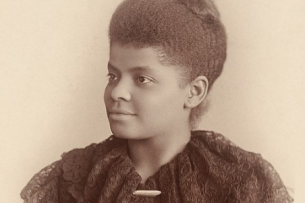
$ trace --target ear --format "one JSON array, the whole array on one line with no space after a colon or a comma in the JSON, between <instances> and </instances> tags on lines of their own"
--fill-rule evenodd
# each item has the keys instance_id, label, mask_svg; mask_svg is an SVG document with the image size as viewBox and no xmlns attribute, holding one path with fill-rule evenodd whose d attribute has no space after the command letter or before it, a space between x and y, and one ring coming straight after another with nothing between
<instances>
[{"instance_id":1,"label":"ear","mask_svg":"<svg viewBox=\"0 0 305 203\"><path fill-rule=\"evenodd\" d=\"M189 84L188 95L185 102L185 108L193 108L199 105L205 98L207 94L208 88L208 81L206 77L204 76L198 76Z\"/></svg>"}]
</instances>

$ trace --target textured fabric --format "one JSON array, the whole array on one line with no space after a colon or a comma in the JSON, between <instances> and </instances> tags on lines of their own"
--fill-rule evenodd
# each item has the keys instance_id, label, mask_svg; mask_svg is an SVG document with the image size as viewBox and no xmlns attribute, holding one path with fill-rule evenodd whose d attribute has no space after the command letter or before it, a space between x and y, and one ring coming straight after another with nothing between
<instances>
[{"instance_id":1,"label":"textured fabric","mask_svg":"<svg viewBox=\"0 0 305 203\"><path fill-rule=\"evenodd\" d=\"M269 163L262 159L260 155L245 151L237 147L223 136L214 132L200 131L193 131L191 140L182 152L177 155L173 160L161 167L159 171L148 179L145 184L141 183L141 178L135 170L132 163L127 154L127 141L112 136L100 144L93 144L83 149L75 149L63 155L61 160L54 163L37 173L23 190L21 194L26 203L125 203L129 202L140 203L216 203L287 203L292 201L277 173ZM163 193L156 197L140 197L131 195L134 191L140 189L159 190Z\"/></svg>"}]
</instances>

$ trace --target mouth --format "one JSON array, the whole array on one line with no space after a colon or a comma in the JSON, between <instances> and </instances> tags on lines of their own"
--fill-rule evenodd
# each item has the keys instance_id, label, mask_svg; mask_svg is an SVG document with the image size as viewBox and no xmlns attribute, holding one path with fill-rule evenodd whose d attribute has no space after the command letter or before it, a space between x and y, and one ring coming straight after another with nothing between
<instances>
[{"instance_id":1,"label":"mouth","mask_svg":"<svg viewBox=\"0 0 305 203\"><path fill-rule=\"evenodd\" d=\"M123 120L128 119L135 116L136 114L133 113L125 110L119 109L116 109L112 110L107 110L107 114L109 119L114 120Z\"/></svg>"}]
</instances>

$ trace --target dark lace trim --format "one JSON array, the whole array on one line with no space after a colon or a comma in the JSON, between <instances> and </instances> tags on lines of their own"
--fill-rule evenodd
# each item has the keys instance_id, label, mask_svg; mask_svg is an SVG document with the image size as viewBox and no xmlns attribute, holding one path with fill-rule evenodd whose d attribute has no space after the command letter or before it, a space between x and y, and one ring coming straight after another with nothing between
<instances>
[{"instance_id":1,"label":"dark lace trim","mask_svg":"<svg viewBox=\"0 0 305 203\"><path fill-rule=\"evenodd\" d=\"M164 203L168 202L185 203L205 202L210 203L222 202L231 203L245 202L250 203L288 203L293 201L274 168L259 155L245 151L237 147L222 135L211 132L201 131L196 131L192 133L192 138L183 152L177 155L175 159L161 167L159 171L148 179L145 184L141 184L141 178L135 170L132 163L127 154L127 145L125 140L111 137L102 143L91 145L84 149L75 149L63 155L61 160L50 165L35 175L24 189L21 194L26 203L77 203L94 203L101 202L105 203L140 202ZM154 198L132 196L132 192L139 189L156 189L162 191L162 194Z\"/></svg>"}]
</instances>

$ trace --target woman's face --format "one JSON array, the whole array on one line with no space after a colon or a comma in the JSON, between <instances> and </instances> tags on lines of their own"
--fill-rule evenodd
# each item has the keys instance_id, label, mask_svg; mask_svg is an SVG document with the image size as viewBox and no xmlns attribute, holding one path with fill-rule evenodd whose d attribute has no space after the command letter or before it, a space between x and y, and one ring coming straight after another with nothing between
<instances>
[{"instance_id":1,"label":"woman's face","mask_svg":"<svg viewBox=\"0 0 305 203\"><path fill-rule=\"evenodd\" d=\"M141 139L150 138L157 135L163 135L167 133L171 133L177 126L188 123L189 109L183 108L188 95L187 86L183 88L179 87L179 73L177 68L162 65L159 60L157 52L152 48L136 48L132 46L122 46L118 44L113 44L110 49L110 58L108 66L108 73L109 81L104 94L104 98L108 117L111 129L114 135L121 138L130 139Z\"/></svg>"}]
</instances>

